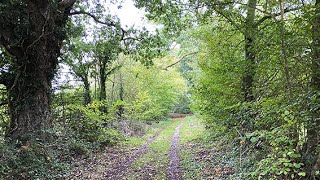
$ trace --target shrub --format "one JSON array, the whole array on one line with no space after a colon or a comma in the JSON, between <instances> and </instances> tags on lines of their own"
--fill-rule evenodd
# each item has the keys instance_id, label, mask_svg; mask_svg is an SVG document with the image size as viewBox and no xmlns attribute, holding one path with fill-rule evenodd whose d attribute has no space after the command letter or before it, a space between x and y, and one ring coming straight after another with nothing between
<instances>
[{"instance_id":1,"label":"shrub","mask_svg":"<svg viewBox=\"0 0 320 180\"><path fill-rule=\"evenodd\" d=\"M70 127L74 130L83 138L88 141L103 144L115 143L121 139L121 134L115 130L108 128L108 124L112 121L116 119L115 113L117 108L115 107L108 107L105 101L96 101L86 106L78 105L70 105L67 107L70 114L71 119L69 119L69 123Z\"/></svg>"}]
</instances>

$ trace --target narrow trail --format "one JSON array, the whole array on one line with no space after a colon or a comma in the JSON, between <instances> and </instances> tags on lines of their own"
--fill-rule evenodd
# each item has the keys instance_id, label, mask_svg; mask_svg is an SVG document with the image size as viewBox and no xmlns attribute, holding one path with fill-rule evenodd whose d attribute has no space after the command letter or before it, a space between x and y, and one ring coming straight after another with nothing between
<instances>
[{"instance_id":1,"label":"narrow trail","mask_svg":"<svg viewBox=\"0 0 320 180\"><path fill-rule=\"evenodd\" d=\"M142 155L147 153L149 145L158 137L163 130L164 129L160 129L155 135L150 138L149 138L147 142L141 146L128 157L121 159L121 161L115 166L109 169L105 172L105 178L110 179L121 179L121 177L125 174L127 170L135 160L141 157Z\"/></svg>"},{"instance_id":2,"label":"narrow trail","mask_svg":"<svg viewBox=\"0 0 320 180\"><path fill-rule=\"evenodd\" d=\"M179 152L179 134L182 123L175 128L175 132L172 138L171 146L169 154L169 160L170 160L167 172L167 179L172 180L180 180L182 179L182 175L180 166L179 157L178 150Z\"/></svg>"},{"instance_id":3,"label":"narrow trail","mask_svg":"<svg viewBox=\"0 0 320 180\"><path fill-rule=\"evenodd\" d=\"M107 179L118 180L125 179L132 180L136 180L166 179L171 180L194 179L226 179L234 174L236 169L234 161L226 159L228 151L217 149L214 144L206 144L200 138L205 134L205 128L201 121L195 118L186 118L181 117L170 119L160 126L161 129L156 132L151 138L149 133L147 138L143 138L144 145L139 141L140 146L133 147L126 145L111 146L99 152L75 159L74 168L71 173L66 179L82 179L103 180Z\"/></svg>"},{"instance_id":4,"label":"narrow trail","mask_svg":"<svg viewBox=\"0 0 320 180\"><path fill-rule=\"evenodd\" d=\"M161 133L165 129L161 129L146 141L148 142L135 149L122 149L121 147L117 148L113 148L107 149L104 153L95 155L90 158L81 160L76 164L76 168L67 179L117 179L121 179L127 171L128 169L135 160L139 158L143 155L147 153L149 146Z\"/></svg>"}]
</instances>

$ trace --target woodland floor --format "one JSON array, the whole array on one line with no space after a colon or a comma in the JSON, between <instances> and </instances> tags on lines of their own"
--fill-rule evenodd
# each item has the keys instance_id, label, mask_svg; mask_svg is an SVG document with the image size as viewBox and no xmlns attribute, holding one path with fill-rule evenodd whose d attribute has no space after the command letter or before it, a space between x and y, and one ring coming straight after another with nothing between
<instances>
[{"instance_id":1,"label":"woodland floor","mask_svg":"<svg viewBox=\"0 0 320 180\"><path fill-rule=\"evenodd\" d=\"M225 152L220 148L208 143L204 143L202 139L205 133L205 129L202 123L197 119L193 117L188 117L184 118L177 118L162 122L156 127L150 129L146 135L140 138L134 137L128 139L125 143L112 147L108 147L103 151L84 157L78 158L73 165L73 170L68 179L167 179L171 180L188 179L234 179L232 177L236 171L231 163L226 159Z\"/></svg>"}]
</instances>

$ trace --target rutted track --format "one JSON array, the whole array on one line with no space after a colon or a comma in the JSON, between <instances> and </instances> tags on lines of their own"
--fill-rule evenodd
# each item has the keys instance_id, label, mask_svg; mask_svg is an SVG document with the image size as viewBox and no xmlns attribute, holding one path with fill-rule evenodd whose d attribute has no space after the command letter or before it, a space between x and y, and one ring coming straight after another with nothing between
<instances>
[{"instance_id":1,"label":"rutted track","mask_svg":"<svg viewBox=\"0 0 320 180\"><path fill-rule=\"evenodd\" d=\"M175 128L175 132L172 138L171 148L169 154L169 160L170 160L167 173L167 179L172 180L178 180L182 179L182 175L180 166L179 157L178 150L179 152L179 135L181 124Z\"/></svg>"},{"instance_id":2,"label":"rutted track","mask_svg":"<svg viewBox=\"0 0 320 180\"><path fill-rule=\"evenodd\" d=\"M71 174L67 179L121 179L131 165L135 160L139 158L143 155L147 153L149 145L159 136L163 129L160 129L157 133L147 140L147 142L139 147L134 149L129 149L115 148L108 148L105 152L101 154L95 155L87 159L83 159L78 162L75 166L79 166Z\"/></svg>"},{"instance_id":3,"label":"rutted track","mask_svg":"<svg viewBox=\"0 0 320 180\"><path fill-rule=\"evenodd\" d=\"M149 145L159 136L163 129L161 130L159 130L155 135L148 139L148 141L135 151L128 157L127 158L123 158L121 162L116 166L115 166L112 168L107 170L105 178L110 179L119 179L124 175L128 168L129 167L130 167L133 162L147 152Z\"/></svg>"}]
</instances>

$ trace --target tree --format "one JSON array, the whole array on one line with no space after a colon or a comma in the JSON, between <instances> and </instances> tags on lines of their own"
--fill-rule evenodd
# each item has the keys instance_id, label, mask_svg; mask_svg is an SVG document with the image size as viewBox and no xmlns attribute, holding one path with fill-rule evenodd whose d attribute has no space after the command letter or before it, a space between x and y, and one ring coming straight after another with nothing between
<instances>
[{"instance_id":1,"label":"tree","mask_svg":"<svg viewBox=\"0 0 320 180\"><path fill-rule=\"evenodd\" d=\"M107 31L105 32L103 31L99 33L99 37L97 37L95 51L94 49L94 54L96 61L98 65L99 71L100 87L100 91L99 100L106 100L106 83L107 77L120 67L116 66L118 67L113 67L111 66L113 61L117 58L119 53L122 51L121 44L121 37L117 36L114 31Z\"/></svg>"},{"instance_id":2,"label":"tree","mask_svg":"<svg viewBox=\"0 0 320 180\"><path fill-rule=\"evenodd\" d=\"M79 38L76 38L72 39L69 45L65 54L64 62L70 67L75 77L79 78L83 84L84 90L84 105L91 103L92 99L90 93L90 86L89 77L90 69L92 68L93 64L93 60L89 59L92 57L90 57L92 53L92 45L89 44L81 41Z\"/></svg>"},{"instance_id":3,"label":"tree","mask_svg":"<svg viewBox=\"0 0 320 180\"><path fill-rule=\"evenodd\" d=\"M212 19L217 18L221 18L229 23L238 31L244 35L244 44L245 64L246 68L242 76L242 82L241 86L243 98L242 102L252 102L255 100L254 93L254 83L257 59L256 55L260 47L256 46L257 33L258 35L261 30L261 26L265 26L264 22L270 19L273 19L283 14L301 9L301 6L297 6L298 2L294 2L293 8L282 8L282 12L271 12L277 4L268 1L257 4L257 0L239 1L217 1L203 0L177 1L173 2L169 1L162 1L161 3L157 3L157 1L152 1L136 0L136 5L139 7L146 7L146 10L149 12L148 17L159 22L164 24L169 33L168 34L178 34L187 27L196 27L202 25L200 24L212 23L212 27L216 25ZM260 7L264 7L264 9L260 9Z\"/></svg>"},{"instance_id":4,"label":"tree","mask_svg":"<svg viewBox=\"0 0 320 180\"><path fill-rule=\"evenodd\" d=\"M51 123L50 106L49 94L51 89L51 84L58 62L62 41L66 38L65 33L65 27L68 20L68 13L76 0L53 1L43 0L17 1L5 0L0 3L0 42L1 46L5 48L7 54L10 55L10 74L1 76L1 83L5 85L9 95L8 100L11 119L10 128L6 135L15 140L25 134L38 131L50 127Z\"/></svg>"},{"instance_id":5,"label":"tree","mask_svg":"<svg viewBox=\"0 0 320 180\"><path fill-rule=\"evenodd\" d=\"M69 16L78 15L86 15L91 17L98 23L118 29L118 33L124 37L126 32L119 25L108 18L102 21L92 14L84 11L72 9L77 0L64 0L60 1L56 0L31 0L27 1L13 0L5 0L0 3L0 43L10 57L8 70L0 75L0 83L5 85L9 95L8 100L11 121L7 136L13 139L18 139L25 134L39 132L51 126L52 122L50 111L50 103L49 94L51 90L51 82L54 76L58 62L58 59L63 42L66 38L66 28Z\"/></svg>"},{"instance_id":6,"label":"tree","mask_svg":"<svg viewBox=\"0 0 320 180\"><path fill-rule=\"evenodd\" d=\"M257 30L257 28L255 24L255 14L257 1L255 0L249 0L248 2L245 23L244 35L245 41L245 55L246 63L245 72L243 76L242 83L242 92L244 97L244 101L248 102L253 101L254 101L253 88L253 84L255 68L255 57L256 59L255 50L255 37L254 37Z\"/></svg>"}]
</instances>

